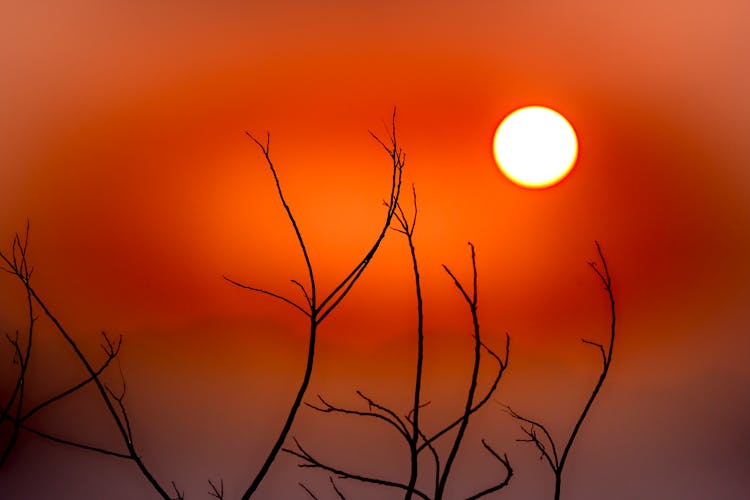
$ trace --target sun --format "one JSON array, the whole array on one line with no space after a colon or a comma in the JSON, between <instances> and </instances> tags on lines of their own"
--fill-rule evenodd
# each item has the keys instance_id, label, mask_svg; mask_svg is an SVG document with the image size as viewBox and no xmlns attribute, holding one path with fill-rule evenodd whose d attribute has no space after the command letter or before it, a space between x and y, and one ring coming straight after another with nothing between
<instances>
[{"instance_id":1,"label":"sun","mask_svg":"<svg viewBox=\"0 0 750 500\"><path fill-rule=\"evenodd\" d=\"M569 122L559 113L546 107L538 106L531 106L518 109L507 116L497 128L493 141L493 150L495 159L501 171L514 183L530 188L542 188L551 186L561 181L572 169L578 156L578 142L576 134Z\"/></svg>"}]
</instances>

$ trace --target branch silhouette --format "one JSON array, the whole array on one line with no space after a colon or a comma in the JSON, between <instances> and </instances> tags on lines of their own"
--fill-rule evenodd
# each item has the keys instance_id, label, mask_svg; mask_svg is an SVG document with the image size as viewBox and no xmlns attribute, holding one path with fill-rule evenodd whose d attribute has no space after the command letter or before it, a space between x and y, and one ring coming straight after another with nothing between
<instances>
[{"instance_id":1,"label":"branch silhouette","mask_svg":"<svg viewBox=\"0 0 750 500\"><path fill-rule=\"evenodd\" d=\"M224 483L222 478L218 486L213 482L209 478L208 482L210 487L208 494L220 500L224 500Z\"/></svg>"},{"instance_id":2,"label":"branch silhouette","mask_svg":"<svg viewBox=\"0 0 750 500\"><path fill-rule=\"evenodd\" d=\"M441 499L444 495L444 491L471 415L487 403L496 389L507 366L510 340L507 334L504 361L481 341L477 310L477 272L474 246L470 243L473 272L471 297L448 267L444 268L468 304L472 315L475 352L472 374L464 410L461 416L429 438L421 428L420 417L421 410L430 403L421 403L421 393L424 358L424 322L421 280L414 238L417 214L416 190L412 185L413 203L413 214L408 218L399 201L394 208L394 230L405 236L409 247L415 289L417 316L417 358L412 407L403 418L398 413L366 396L360 391L355 392L367 405L367 410L353 410L334 405L318 394L318 404L306 403L308 407L322 413L337 413L379 420L394 428L404 440L409 449L409 481L405 483L356 474L324 463L303 448L295 438L296 449L285 448L284 451L302 459L301 467L319 468L336 474L340 477L405 490L405 500L416 496L423 498L428 494L417 489L416 484L420 475L419 454L425 449L429 450L434 462L434 499ZM491 386L483 397L477 401L476 395L482 350L487 352L498 364L498 371ZM506 456L501 457L483 441L486 449L505 466L507 473L503 481L476 494L470 498L479 498L505 487L512 476L512 469ZM458 429L445 465L441 470L440 454L432 443L456 427Z\"/></svg>"},{"instance_id":3,"label":"branch silhouette","mask_svg":"<svg viewBox=\"0 0 750 500\"><path fill-rule=\"evenodd\" d=\"M336 475L341 478L354 480L362 482L376 484L404 490L408 490L409 486L407 484L355 474L327 465L319 461L302 447L294 437L293 439L296 449L285 448L284 451L301 459L303 462L297 465L300 467L305 467L320 468ZM428 496L419 490L412 488L413 493L422 499L429 500Z\"/></svg>"},{"instance_id":4,"label":"branch silhouette","mask_svg":"<svg viewBox=\"0 0 750 500\"><path fill-rule=\"evenodd\" d=\"M236 286L269 296L288 304L309 317L309 334L307 359L303 378L287 417L277 438L261 467L242 496L243 500L249 499L257 490L283 446L308 388L313 370L317 335L319 326L347 295L369 265L380 246L391 224L400 194L403 167L405 162L405 156L397 140L396 131L396 114L394 108L387 142L370 131L370 135L384 148L390 159L392 167L391 183L388 206L383 225L371 246L364 256L344 278L326 295L319 301L315 272L302 232L283 192L278 174L270 155L270 134L266 134L265 143L246 131L247 136L259 147L273 178L278 196L294 232L305 263L308 275L308 282L307 286L296 280L290 281L300 289L305 297L307 309L281 294L261 288L244 284L236 280L224 277L230 283Z\"/></svg>"},{"instance_id":5,"label":"branch silhouette","mask_svg":"<svg viewBox=\"0 0 750 500\"><path fill-rule=\"evenodd\" d=\"M506 405L505 410L510 416L521 423L521 428L526 437L517 441L532 443L554 473L555 481L554 499L559 500L561 493L561 485L564 468L575 440L584 422L606 379L612 361L616 330L616 313L615 300L609 268L598 240L595 244L599 262L588 262L590 266L602 284L607 295L610 307L610 321L609 342L606 347L600 343L585 339L581 339L584 344L593 346L600 352L602 359L602 370L599 377L564 446L562 453L558 456L558 449L551 435L545 426L537 421L522 416Z\"/></svg>"},{"instance_id":6,"label":"branch silhouette","mask_svg":"<svg viewBox=\"0 0 750 500\"><path fill-rule=\"evenodd\" d=\"M20 390L14 392L18 393L15 417L9 416L10 404L5 407L1 418L12 421L14 428L11 442L2 456L4 461L12 448L18 431L22 429L50 441L111 456L127 459L135 463L141 474L161 497L167 500L173 499L161 485L142 460L135 446L129 417L124 402L126 387L122 374L122 390L117 394L100 379L101 373L119 353L122 340L121 336L115 343L104 333L104 341L102 345L106 358L101 367L95 368L89 359L31 284L33 269L29 266L28 252L29 223L23 237L16 233L9 255L0 251L0 259L4 263L3 270L15 277L23 285L27 298L30 318L29 335L26 354L21 354L21 363L27 368L31 350L31 337L35 320L33 313L34 304L39 307L71 349L89 376L85 380L37 405L26 413L22 415L22 401L25 371L23 367L19 379ZM89 445L72 440L58 437L26 425L24 421L42 409L92 383L93 383L106 409L122 440L127 452L120 452ZM21 351L18 342L14 339L16 351L17 357Z\"/></svg>"},{"instance_id":7,"label":"branch silhouette","mask_svg":"<svg viewBox=\"0 0 750 500\"><path fill-rule=\"evenodd\" d=\"M34 314L34 305L32 297L26 286L25 289L26 304L28 313L28 325L26 335L26 345L22 348L20 334L17 330L14 337L6 334L7 339L13 349L13 362L19 365L19 370L14 387L0 414L0 429L4 420L9 420L12 425L11 435L0 456L0 468L4 465L17 442L24 420L22 416L26 386L26 377L31 358L35 324L37 319ZM13 275L25 284L30 281L33 269L28 266L27 254L28 248L29 226L28 220L23 238L17 233L13 241L9 259L0 251L0 257L5 263L3 270ZM10 415L15 405L15 413L14 418Z\"/></svg>"}]
</instances>

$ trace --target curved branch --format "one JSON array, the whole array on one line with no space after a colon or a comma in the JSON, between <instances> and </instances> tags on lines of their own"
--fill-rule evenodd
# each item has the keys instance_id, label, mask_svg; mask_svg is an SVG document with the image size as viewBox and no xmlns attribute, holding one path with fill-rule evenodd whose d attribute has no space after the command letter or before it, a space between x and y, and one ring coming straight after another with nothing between
<instances>
[{"instance_id":1,"label":"curved branch","mask_svg":"<svg viewBox=\"0 0 750 500\"><path fill-rule=\"evenodd\" d=\"M517 413L509 406L505 405L504 411L517 420L532 425L528 430L522 426L520 427L526 435L529 436L529 439L519 439L518 442L529 442L533 443L548 462L553 471L559 470L559 461L555 443L550 434L544 425L538 422L522 416ZM551 455L542 441L538 437L535 431L536 428L540 429L544 435L552 451Z\"/></svg>"},{"instance_id":2,"label":"curved branch","mask_svg":"<svg viewBox=\"0 0 750 500\"><path fill-rule=\"evenodd\" d=\"M598 350L602 357L602 371L585 405L578 418L558 460L556 447L554 442L544 426L532 420L522 417L507 407L507 412L516 419L531 425L527 430L522 424L521 429L529 438L518 440L533 443L541 453L542 457L546 458L555 476L554 500L559 500L563 470L574 442L590 410L600 391L607 376L612 360L616 331L616 307L611 277L608 265L598 241L595 241L596 248L599 259L599 263L589 261L589 265L603 285L609 301L610 309L610 320L609 343L606 349L603 344L585 339L581 339L585 344L590 345ZM542 431L552 450L551 456L545 445L536 433L537 428Z\"/></svg>"},{"instance_id":3,"label":"curved branch","mask_svg":"<svg viewBox=\"0 0 750 500\"><path fill-rule=\"evenodd\" d=\"M371 136L384 147L392 161L392 170L391 189L385 222L368 253L364 257L344 279L324 298L319 307L319 322L323 321L335 308L349 292L371 261L383 240L391 224L400 195L403 169L405 162L405 156L398 144L396 137L396 112L394 108L392 119L390 137L390 145L386 146L384 142L371 132Z\"/></svg>"},{"instance_id":4,"label":"curved branch","mask_svg":"<svg viewBox=\"0 0 750 500\"><path fill-rule=\"evenodd\" d=\"M513 474L513 470L506 454L501 457L483 438L482 443L485 449L496 459L502 464L506 472L506 476L503 481L491 487L481 491L467 498L466 500L475 500L482 497L499 490L507 486Z\"/></svg>"},{"instance_id":5,"label":"curved branch","mask_svg":"<svg viewBox=\"0 0 750 500\"><path fill-rule=\"evenodd\" d=\"M18 423L19 427L25 431L53 442L102 454L125 459L133 459L129 454L114 451L62 438L53 435L36 429L21 422L22 423Z\"/></svg>"},{"instance_id":6,"label":"curved branch","mask_svg":"<svg viewBox=\"0 0 750 500\"><path fill-rule=\"evenodd\" d=\"M260 142L255 136L246 131L246 135L260 148L265 158L274 180L278 196L287 215L288 219L292 225L305 261L310 282L311 292L311 301L314 306L316 302L316 290L315 279L312 264L303 238L301 232L283 193L277 172L270 157L270 133L267 132L265 145Z\"/></svg>"},{"instance_id":7,"label":"curved branch","mask_svg":"<svg viewBox=\"0 0 750 500\"><path fill-rule=\"evenodd\" d=\"M471 298L447 266L443 266L446 271L453 279L454 283L465 299L470 309L473 326L473 334L475 342L474 355L474 360L470 384L465 409L457 433L445 464L438 488L435 494L435 498L442 498L452 465L456 457L468 425L474 402L474 397L476 390L481 359L481 347L480 328L477 310L477 274L475 248L469 241L471 252L473 287Z\"/></svg>"},{"instance_id":8,"label":"curved branch","mask_svg":"<svg viewBox=\"0 0 750 500\"><path fill-rule=\"evenodd\" d=\"M334 474L343 479L350 479L373 484L405 490L409 489L408 485L392 481L353 474L322 463L309 454L299 443L296 439L293 440L299 451L287 448L282 450L301 459L304 463L297 465L300 467L318 468ZM413 489L414 494L425 500L430 500L428 496L417 489Z\"/></svg>"},{"instance_id":9,"label":"curved branch","mask_svg":"<svg viewBox=\"0 0 750 500\"><path fill-rule=\"evenodd\" d=\"M310 313L297 304L293 301L283 296L267 290L258 288L243 284L225 276L223 277L226 281L238 287L263 294L273 297L286 303L297 309L305 315L310 317Z\"/></svg>"},{"instance_id":10,"label":"curved branch","mask_svg":"<svg viewBox=\"0 0 750 500\"><path fill-rule=\"evenodd\" d=\"M94 380L94 376L90 376L77 384L38 404L34 407L26 412L21 419L24 421L28 419L36 413L44 408L65 397L81 389ZM107 354L107 357L100 367L94 372L97 377L102 374L104 370L108 367L118 354L122 343L122 336L120 335L117 345L111 345L112 349L112 352Z\"/></svg>"},{"instance_id":11,"label":"curved branch","mask_svg":"<svg viewBox=\"0 0 750 500\"><path fill-rule=\"evenodd\" d=\"M490 399L496 390L503 375L508 365L509 356L510 338L508 333L506 332L505 360L504 361L491 349L482 341L481 346L498 362L499 368L495 378L484 396L471 409L470 414L474 413L483 407ZM462 422L464 416L461 416L439 431L434 434L428 439L424 439L423 443L418 446L418 451L421 452L432 443L450 431Z\"/></svg>"},{"instance_id":12,"label":"curved branch","mask_svg":"<svg viewBox=\"0 0 750 500\"><path fill-rule=\"evenodd\" d=\"M596 263L590 261L589 265L595 272L604 286L606 292L609 300L610 308L610 334L608 351L605 356L603 347L599 345L603 358L603 368L599 378L566 444L560 460L559 468L562 469L565 463L571 449L574 441L587 416L594 401L598 395L608 373L611 363L616 331L616 311L614 293L612 287L612 282L608 266L600 245L597 240L595 244L602 268L600 269Z\"/></svg>"},{"instance_id":13,"label":"curved branch","mask_svg":"<svg viewBox=\"0 0 750 500\"><path fill-rule=\"evenodd\" d=\"M322 408L311 403L305 403L305 405L321 413L340 413L350 415L369 417L375 418L383 421L394 427L399 433L403 437L409 442L409 435L402 427L401 423L383 414L370 411L366 412L348 409L334 406L319 395L318 398L324 406ZM381 409L377 405L376 408Z\"/></svg>"}]
</instances>

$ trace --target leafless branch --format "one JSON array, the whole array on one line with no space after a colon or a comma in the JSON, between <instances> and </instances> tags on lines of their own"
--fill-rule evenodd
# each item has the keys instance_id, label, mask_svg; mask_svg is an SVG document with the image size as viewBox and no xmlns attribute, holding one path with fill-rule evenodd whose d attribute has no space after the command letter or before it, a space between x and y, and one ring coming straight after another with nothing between
<instances>
[{"instance_id":1,"label":"leafless branch","mask_svg":"<svg viewBox=\"0 0 750 500\"><path fill-rule=\"evenodd\" d=\"M209 479L208 482L210 486L210 490L208 492L210 495L220 500L224 500L224 484L223 479L220 479L219 487Z\"/></svg>"},{"instance_id":2,"label":"leafless branch","mask_svg":"<svg viewBox=\"0 0 750 500\"><path fill-rule=\"evenodd\" d=\"M434 479L434 485L435 491L438 491L441 474L441 465L439 453L438 453L431 440L429 440L422 430L418 428L417 430L419 439L423 440L423 444L422 447L416 447L416 451L417 455L425 446L429 450L432 457L435 470Z\"/></svg>"},{"instance_id":3,"label":"leafless branch","mask_svg":"<svg viewBox=\"0 0 750 500\"><path fill-rule=\"evenodd\" d=\"M305 403L305 405L317 411L324 413L338 413L375 418L383 421L394 427L408 442L410 438L408 433L403 423L393 417L394 413L389 410L383 410L382 407L372 404L372 402L358 391L357 394L368 402L370 410L374 407L387 413L387 415L371 411L364 412L335 406L330 403L321 396L317 396L323 406L318 406L311 403Z\"/></svg>"},{"instance_id":4,"label":"leafless branch","mask_svg":"<svg viewBox=\"0 0 750 500\"><path fill-rule=\"evenodd\" d=\"M410 475L405 500L411 500L419 473L419 455L418 442L423 433L420 427L420 411L422 407L421 398L424 358L424 320L422 288L414 237L418 211L416 189L412 183L413 214L410 222L400 202L396 201L394 216L400 228L396 227L395 230L406 236L410 254L415 287L417 318L417 357L412 407L406 418L412 427L409 441L410 461ZM439 474L440 463L434 446L431 451L435 460L436 475Z\"/></svg>"},{"instance_id":5,"label":"leafless branch","mask_svg":"<svg viewBox=\"0 0 750 500\"><path fill-rule=\"evenodd\" d=\"M243 284L225 276L223 277L226 281L238 287L270 296L277 299L282 301L290 305L301 312L305 315L309 317L310 313L293 301L283 296L267 290L250 286Z\"/></svg>"},{"instance_id":6,"label":"leafless branch","mask_svg":"<svg viewBox=\"0 0 750 500\"><path fill-rule=\"evenodd\" d=\"M405 423L395 412L388 408L375 402L370 398L366 396L361 392L357 390L357 395L359 396L367 402L370 408L375 408L379 410L384 412L392 417L404 433L408 435L408 429Z\"/></svg>"},{"instance_id":7,"label":"leafless branch","mask_svg":"<svg viewBox=\"0 0 750 500\"><path fill-rule=\"evenodd\" d=\"M309 496L315 500L318 500L318 497L304 484L300 482L299 485Z\"/></svg>"},{"instance_id":8,"label":"leafless branch","mask_svg":"<svg viewBox=\"0 0 750 500\"><path fill-rule=\"evenodd\" d=\"M284 448L283 451L297 457L303 461L303 462L297 466L301 467L318 468L334 474L343 479L350 479L362 482L405 490L409 490L406 484L376 478L368 477L350 473L322 463L307 452L295 438L294 440L297 450ZM426 500L429 500L429 497L421 491L414 489L414 494Z\"/></svg>"},{"instance_id":9,"label":"leafless branch","mask_svg":"<svg viewBox=\"0 0 750 500\"><path fill-rule=\"evenodd\" d=\"M35 323L37 319L34 314L34 304L28 286L33 270L28 264L27 255L30 226L28 220L23 238L17 233L12 244L10 260L0 251L0 257L7 265L6 271L18 278L25 287L28 318L25 349L22 349L18 330L14 338L6 335L14 351L14 364L19 364L19 370L13 391L1 411L0 418L0 426L7 417L15 404L15 416L12 427L11 434L5 447L0 455L0 467L5 464L18 439L26 389L26 379L29 365L31 358Z\"/></svg>"},{"instance_id":10,"label":"leafless branch","mask_svg":"<svg viewBox=\"0 0 750 500\"><path fill-rule=\"evenodd\" d=\"M175 482L171 480L171 485L175 492L176 496L171 499L172 500L184 500L184 490L182 491L179 490Z\"/></svg>"},{"instance_id":11,"label":"leafless branch","mask_svg":"<svg viewBox=\"0 0 750 500\"><path fill-rule=\"evenodd\" d=\"M132 459L129 454L118 452L66 439L55 436L37 429L21 422L17 425L25 431L53 442L86 450L102 454L125 459Z\"/></svg>"},{"instance_id":12,"label":"leafless branch","mask_svg":"<svg viewBox=\"0 0 750 500\"><path fill-rule=\"evenodd\" d=\"M530 442L534 444L541 453L541 458L546 459L553 471L559 469L559 461L555 443L550 434L544 425L538 422L522 416L517 413L509 406L504 406L505 412L515 419L519 421L530 425L530 427L521 426L522 431L528 436L528 439L518 439L519 442ZM535 430L539 429L543 434L547 444L540 439ZM551 452L548 451L548 445Z\"/></svg>"},{"instance_id":13,"label":"leafless branch","mask_svg":"<svg viewBox=\"0 0 750 500\"><path fill-rule=\"evenodd\" d=\"M94 376L89 376L78 383L38 404L34 407L26 412L21 419L24 421L30 418L34 414L48 406L81 389L93 381ZM109 366L119 353L122 342L122 336L120 335L116 344L113 344L104 334L106 339L107 345L102 347L107 356L99 368L94 371L97 377L103 373L105 369Z\"/></svg>"},{"instance_id":14,"label":"leafless branch","mask_svg":"<svg viewBox=\"0 0 750 500\"><path fill-rule=\"evenodd\" d=\"M383 225L369 250L354 268L319 303L317 292L315 275L312 263L300 229L284 195L278 175L269 153L270 134L267 134L265 144L246 131L247 136L260 148L273 177L279 199L293 228L308 271L309 283L309 290L298 281L292 281L301 288L310 310L306 312L302 307L287 298L269 291L240 284L231 280L227 280L238 286L269 295L288 303L306 314L310 320L307 360L302 382L295 397L281 431L261 467L242 496L242 500L248 500L258 488L285 442L308 387L313 370L316 341L318 328L322 322L341 302L348 294L373 259L383 240L394 216L394 209L399 199L404 161L404 156L396 139L395 116L394 112L390 134L390 146L386 146L384 142L375 136L376 141L385 147L392 164L391 186L389 197L389 205Z\"/></svg>"},{"instance_id":15,"label":"leafless branch","mask_svg":"<svg viewBox=\"0 0 750 500\"><path fill-rule=\"evenodd\" d=\"M29 304L35 303L43 312L66 342L88 374L91 381L95 385L101 399L104 404L128 451L128 456L136 465L155 491L165 500L170 500L170 496L157 480L146 466L133 445L132 433L129 420L122 401L124 394L124 378L123 382L123 393L117 398L105 385L99 378L100 371L94 368L75 340L56 317L31 284L31 277L33 270L29 265L27 260L28 238L28 222L27 231L23 238L17 233L14 239L9 257L0 251L0 258L5 264L5 270L16 277L24 286ZM70 441L53 437L44 433L36 432L36 434L56 442L103 453L113 455L97 448L84 445ZM102 347L107 355L113 355L119 348L105 335L105 343ZM16 425L22 425L20 414L16 421ZM115 404L119 407L122 415L118 414Z\"/></svg>"},{"instance_id":16,"label":"leafless branch","mask_svg":"<svg viewBox=\"0 0 750 500\"><path fill-rule=\"evenodd\" d=\"M472 412L480 367L482 343L480 336L480 328L477 311L477 278L476 255L474 245L470 241L468 244L471 250L472 272L472 280L473 288L470 296L460 282L446 265L442 267L453 280L454 284L464 298L470 310L473 326L473 336L475 341L474 352L474 362L464 412L440 478L435 494L436 498L442 498L452 466L458 452Z\"/></svg>"},{"instance_id":17,"label":"leafless branch","mask_svg":"<svg viewBox=\"0 0 750 500\"><path fill-rule=\"evenodd\" d=\"M467 500L474 500L500 490L508 485L510 480L513 475L513 471L506 453L501 457L483 438L482 443L485 449L496 459L503 465L506 473L504 480L497 484L491 487L481 491L467 498Z\"/></svg>"},{"instance_id":18,"label":"leafless branch","mask_svg":"<svg viewBox=\"0 0 750 500\"><path fill-rule=\"evenodd\" d=\"M285 198L277 172L273 163L270 157L270 133L267 132L265 146L250 133L246 131L246 135L258 145L262 152L273 177L278 195L281 203L293 228L307 268L310 282L312 302L315 303L316 293L314 274L312 265L309 254L300 230L289 206Z\"/></svg>"},{"instance_id":19,"label":"leafless branch","mask_svg":"<svg viewBox=\"0 0 750 500\"><path fill-rule=\"evenodd\" d=\"M585 339L581 341L598 349L602 357L602 370L596 384L579 416L558 460L555 443L543 425L535 421L522 417L506 406L506 411L514 418L531 426L527 427L521 426L522 431L528 436L520 441L533 443L540 452L542 457L546 459L555 476L555 500L560 500L561 484L564 467L575 440L589 412L601 389L608 373L612 359L616 330L616 313L615 300L609 268L598 240L595 244L599 262L589 262L589 265L603 285L609 301L610 313L609 343L606 347L601 343ZM544 436L543 441L536 432L537 429L541 430ZM551 455L548 450L547 445L552 451Z\"/></svg>"},{"instance_id":20,"label":"leafless branch","mask_svg":"<svg viewBox=\"0 0 750 500\"><path fill-rule=\"evenodd\" d=\"M309 308L312 308L313 306L312 300L307 291L305 287L298 281L293 279L291 282L299 287L303 294L305 298Z\"/></svg>"},{"instance_id":21,"label":"leafless branch","mask_svg":"<svg viewBox=\"0 0 750 500\"><path fill-rule=\"evenodd\" d=\"M346 500L346 498L342 492L340 491L335 482L332 476L329 476L329 480L335 492L339 498L341 500Z\"/></svg>"},{"instance_id":22,"label":"leafless branch","mask_svg":"<svg viewBox=\"0 0 750 500\"><path fill-rule=\"evenodd\" d=\"M607 355L605 351L604 347L602 344L585 339L581 339L582 342L586 344L591 345L595 347L600 351L602 358L603 365L607 365Z\"/></svg>"},{"instance_id":23,"label":"leafless branch","mask_svg":"<svg viewBox=\"0 0 750 500\"><path fill-rule=\"evenodd\" d=\"M495 392L504 373L508 366L510 343L510 336L506 331L505 356L505 360L501 359L498 355L483 342L480 342L482 346L498 364L498 370L492 383L485 394L471 409L470 414L475 413L487 403ZM460 424L463 419L462 415L431 436L429 439L425 439L423 443L419 445L418 450L420 452Z\"/></svg>"}]
</instances>

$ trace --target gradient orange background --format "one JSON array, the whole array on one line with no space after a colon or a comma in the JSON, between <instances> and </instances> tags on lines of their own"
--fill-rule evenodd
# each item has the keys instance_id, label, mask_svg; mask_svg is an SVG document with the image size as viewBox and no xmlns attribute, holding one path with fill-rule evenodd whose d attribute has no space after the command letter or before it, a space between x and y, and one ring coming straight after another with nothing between
<instances>
[{"instance_id":1,"label":"gradient orange background","mask_svg":"<svg viewBox=\"0 0 750 500\"><path fill-rule=\"evenodd\" d=\"M749 398L750 182L749 3L736 0L607 3L581 0L565 2L246 2L163 2L158 6L118 2L10 3L0 8L0 233L4 250L29 218L36 288L93 353L99 330L126 335L122 365L128 381L128 399L144 458L163 482L173 479L193 497L202 496L208 478L224 477L229 497L236 496L260 465L301 378L306 339L304 322L288 307L227 285L222 274L294 296L290 278L304 279L304 266L261 154L243 133L271 134L271 153L325 289L330 289L361 257L377 231L389 182L389 160L366 131L382 134L395 104L399 141L407 153L406 182L417 185L419 217L416 240L426 289L428 426L456 414L470 373L470 319L440 263L469 279L468 240L477 246L481 319L485 337L499 347L504 330L512 336L511 367L495 398L546 422L562 441L597 377L599 358L579 338L606 338L607 299L586 263L595 257L594 240L600 240L612 270L621 326L612 371L573 452L562 493L570 499L745 498L750 488ZM393 232L352 294L323 326L309 401L318 393L352 405L356 388L407 411L414 366L414 302L406 242ZM0 478L0 497L131 498L149 494L145 483L129 465L26 438ZM536 191L519 188L502 177L491 158L491 138L500 119L519 106L548 105L568 117L580 137L579 163L557 187ZM519 438L515 424L493 403L478 417L460 457L452 495L469 494L496 472L479 448L480 436L507 452L518 471L503 498L547 498L553 476ZM302 411L292 434L337 462L397 476L409 457L389 432L370 423ZM106 443L111 433L93 395L81 395L40 421L54 429ZM40 398L61 381L81 376L64 347L45 324L30 390ZM296 469L296 461L282 455L263 486L262 498L305 498L298 481L325 489L325 474ZM8 277L0 281L0 327L9 333L23 326L22 290ZM343 485L356 498L387 498L394 492ZM3 378L11 373L9 349L3 353Z\"/></svg>"}]
</instances>

